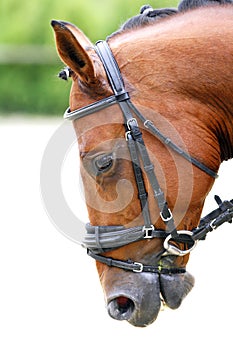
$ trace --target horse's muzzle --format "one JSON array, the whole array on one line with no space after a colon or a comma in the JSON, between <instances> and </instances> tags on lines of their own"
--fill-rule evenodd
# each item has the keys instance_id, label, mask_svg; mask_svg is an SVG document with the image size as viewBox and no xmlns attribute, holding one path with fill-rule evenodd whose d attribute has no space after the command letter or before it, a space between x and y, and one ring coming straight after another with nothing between
<instances>
[{"instance_id":1,"label":"horse's muzzle","mask_svg":"<svg viewBox=\"0 0 233 350\"><path fill-rule=\"evenodd\" d=\"M161 275L149 273L131 273L123 271L117 274L119 279L109 285L105 290L108 312L111 317L117 320L126 320L131 324L138 327L145 327L155 321L159 313L161 306L161 295L168 307L173 309L178 308L184 298L192 288L194 284L194 279L189 273L169 275Z\"/></svg>"},{"instance_id":2,"label":"horse's muzzle","mask_svg":"<svg viewBox=\"0 0 233 350\"><path fill-rule=\"evenodd\" d=\"M108 311L110 316L117 320L126 320L130 323L135 326L143 327L148 325L156 319L159 312L161 303L160 298L160 291L158 278L158 274L144 273L126 273L121 276L119 287L117 284L113 285L107 296Z\"/></svg>"}]
</instances>

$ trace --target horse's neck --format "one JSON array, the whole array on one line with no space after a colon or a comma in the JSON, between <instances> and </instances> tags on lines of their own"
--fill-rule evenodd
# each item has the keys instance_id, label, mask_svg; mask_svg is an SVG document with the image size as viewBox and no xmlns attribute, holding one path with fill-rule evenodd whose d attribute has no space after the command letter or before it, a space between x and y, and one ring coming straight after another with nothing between
<instances>
[{"instance_id":1,"label":"horse's neck","mask_svg":"<svg viewBox=\"0 0 233 350\"><path fill-rule=\"evenodd\" d=\"M193 12L190 26L189 22L189 14L179 16L151 27L136 31L133 37L133 32L121 37L113 44L114 52L124 76L125 81L129 83L129 90L132 86L132 95L143 105L147 104L156 111L168 118L177 118L177 113L184 123L199 124L201 129L206 129L206 135L210 131L218 144L221 161L233 158L233 88L232 59L233 55L232 38L233 33L232 24L233 7L222 11L222 18L213 8L210 12L206 9L201 12Z\"/></svg>"}]
</instances>

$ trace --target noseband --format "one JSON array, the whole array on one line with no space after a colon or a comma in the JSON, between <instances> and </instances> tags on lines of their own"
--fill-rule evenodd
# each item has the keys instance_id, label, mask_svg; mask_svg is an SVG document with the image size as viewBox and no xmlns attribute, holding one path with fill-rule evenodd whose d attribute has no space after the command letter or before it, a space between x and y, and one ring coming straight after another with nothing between
<instances>
[{"instance_id":1,"label":"noseband","mask_svg":"<svg viewBox=\"0 0 233 350\"><path fill-rule=\"evenodd\" d=\"M225 222L232 222L233 212L233 200L222 202L219 197L215 197L219 207L201 220L199 226L191 231L177 231L174 221L173 216L158 182L153 165L150 160L136 117L140 120L149 131L165 145L207 174L215 178L218 176L215 172L180 148L158 130L158 128L149 120L147 120L133 104L128 93L125 89L124 84L119 68L111 51L106 41L98 41L94 47L104 67L114 94L108 97L82 108L72 111L68 108L64 114L64 118L70 120L76 120L97 112L116 104L120 106L124 119L124 123L126 132L125 135L131 159L144 221L144 225L130 228L126 228L123 226L93 226L89 224L86 225L86 232L83 242L83 246L88 250L88 255L102 263L134 272L173 273L185 273L185 268L164 268L160 259L167 255L184 256L194 249L198 240L205 239L207 233L215 229ZM164 238L164 249L159 255L158 264L155 266L147 265L129 260L125 261L114 259L101 255L101 253L107 252L136 241L153 238ZM160 212L160 216L165 225L166 229L162 230L155 229L151 221L146 189L141 168L141 163L153 190L154 198L158 205ZM182 250L170 242L177 243L184 243L186 249Z\"/></svg>"}]
</instances>

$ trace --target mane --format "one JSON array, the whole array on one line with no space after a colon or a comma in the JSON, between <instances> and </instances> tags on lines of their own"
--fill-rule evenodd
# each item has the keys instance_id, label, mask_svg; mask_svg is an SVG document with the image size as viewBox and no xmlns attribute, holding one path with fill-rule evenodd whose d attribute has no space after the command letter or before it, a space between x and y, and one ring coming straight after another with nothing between
<instances>
[{"instance_id":1,"label":"mane","mask_svg":"<svg viewBox=\"0 0 233 350\"><path fill-rule=\"evenodd\" d=\"M140 10L140 14L135 16L134 16L126 21L117 31L108 36L107 40L111 39L113 37L117 36L117 35L131 30L136 29L153 24L157 21L158 21L169 16L176 14L178 10L174 8L170 8L154 9L149 5L145 5L147 6L143 6Z\"/></svg>"},{"instance_id":2,"label":"mane","mask_svg":"<svg viewBox=\"0 0 233 350\"><path fill-rule=\"evenodd\" d=\"M110 37L114 36L118 34L126 31L142 27L147 25L152 24L156 21L158 21L169 16L173 15L177 13L177 10L172 8L166 8L153 10L152 7L148 6L143 6L140 11L140 14L133 17L127 20L120 28L120 29L113 33Z\"/></svg>"},{"instance_id":3,"label":"mane","mask_svg":"<svg viewBox=\"0 0 233 350\"><path fill-rule=\"evenodd\" d=\"M175 8L168 8L154 9L149 5L144 5L140 10L140 14L133 17L129 19L115 32L108 36L107 40L108 40L122 33L144 27L155 23L177 14L178 13L182 13L197 8L201 7L214 6L218 6L226 4L233 4L233 0L182 0L179 4L177 9Z\"/></svg>"}]
</instances>

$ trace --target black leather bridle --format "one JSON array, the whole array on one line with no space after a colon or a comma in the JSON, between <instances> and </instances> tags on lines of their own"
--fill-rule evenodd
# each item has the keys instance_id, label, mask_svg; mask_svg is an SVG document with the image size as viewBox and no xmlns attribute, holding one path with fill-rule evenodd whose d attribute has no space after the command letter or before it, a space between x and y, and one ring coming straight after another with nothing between
<instances>
[{"instance_id":1,"label":"black leather bridle","mask_svg":"<svg viewBox=\"0 0 233 350\"><path fill-rule=\"evenodd\" d=\"M136 117L140 120L149 131L158 138L161 142L210 176L217 178L217 174L205 165L187 153L162 134L150 120L147 120L133 104L128 93L125 89L124 84L119 68L111 51L106 41L98 41L95 46L95 50L103 64L108 78L113 91L113 95L82 108L72 111L68 108L64 114L64 118L70 120L76 120L97 112L116 104L120 106L124 119L124 123L126 131L126 139L132 163L144 220L144 225L130 228L126 228L123 226L93 226L89 224L86 225L86 233L83 242L83 246L88 250L88 255L102 263L112 266L135 272L172 273L185 273L185 268L164 268L161 262L162 257L168 255L182 256L187 254L195 247L198 240L205 239L207 233L215 229L225 222L232 222L233 214L233 200L222 202L218 196L214 196L218 204L218 208L209 214L201 220L199 226L191 231L183 230L178 232L175 226L172 213L169 208L154 171L154 167L150 160ZM147 265L129 260L125 261L114 259L100 255L105 252L109 251L136 241L154 238L164 238L164 250L159 254L157 266ZM155 229L151 221L146 189L140 164L142 164L145 172L152 188L154 197L158 205L160 212L160 216L166 227L166 230L161 230ZM182 250L170 242L179 243L184 243L185 250Z\"/></svg>"}]
</instances>

